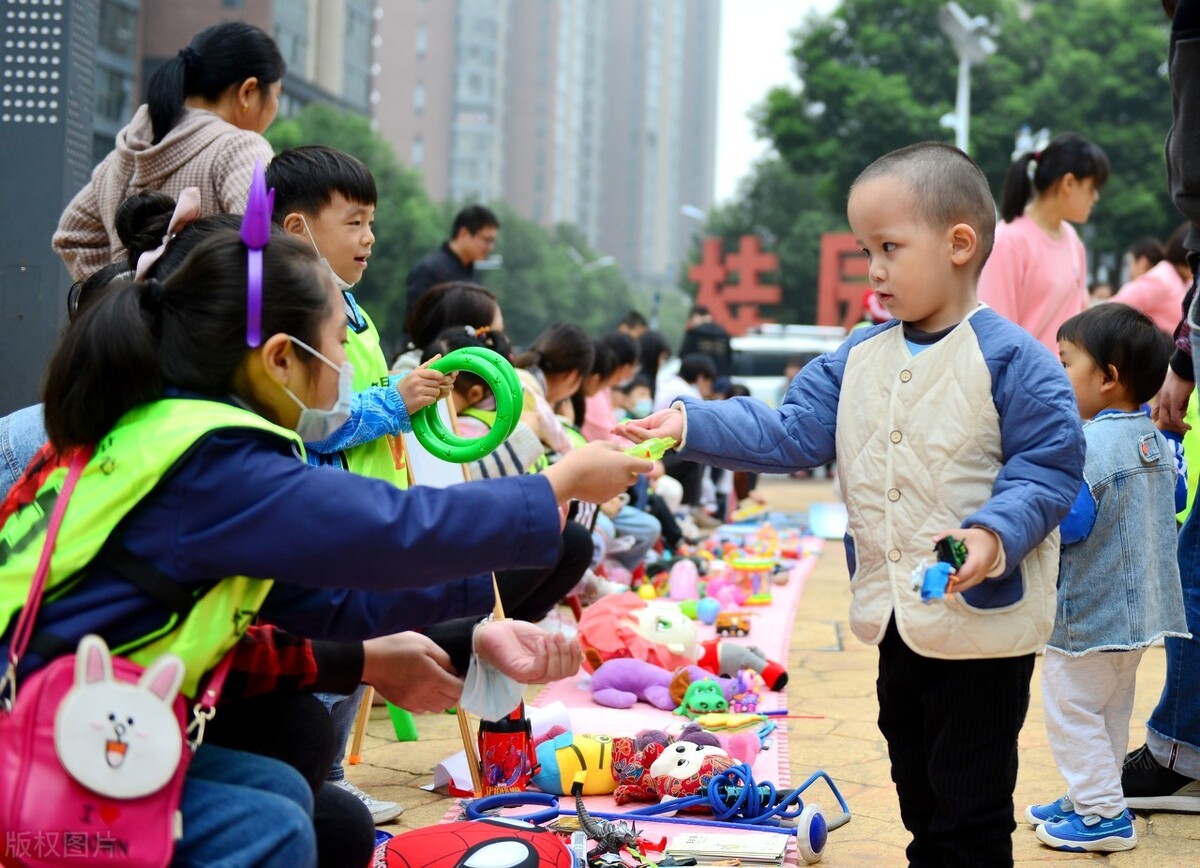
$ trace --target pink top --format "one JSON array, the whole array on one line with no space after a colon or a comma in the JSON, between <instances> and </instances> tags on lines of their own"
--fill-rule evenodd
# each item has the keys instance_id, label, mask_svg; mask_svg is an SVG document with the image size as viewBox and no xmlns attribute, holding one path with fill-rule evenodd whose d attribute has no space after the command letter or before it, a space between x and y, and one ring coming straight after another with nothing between
<instances>
[{"instance_id":1,"label":"pink top","mask_svg":"<svg viewBox=\"0 0 1200 868\"><path fill-rule=\"evenodd\" d=\"M623 446L628 445L629 441L611 432L616 423L610 388L606 387L598 391L593 395L585 399L585 419L580 431L588 441L609 439Z\"/></svg>"},{"instance_id":2,"label":"pink top","mask_svg":"<svg viewBox=\"0 0 1200 868\"><path fill-rule=\"evenodd\" d=\"M1009 223L998 226L994 248L979 278L978 298L1003 316L1023 327L1058 357L1057 331L1063 322L1088 307L1085 249L1074 228L1066 222L1061 223L1062 233L1058 239L1051 238L1029 216L1022 216Z\"/></svg>"},{"instance_id":3,"label":"pink top","mask_svg":"<svg viewBox=\"0 0 1200 868\"><path fill-rule=\"evenodd\" d=\"M1155 322L1158 328L1169 334L1173 333L1182 316L1182 303L1187 290L1187 286L1171 262L1163 260L1139 277L1127 282L1110 301L1124 303L1140 311Z\"/></svg>"}]
</instances>

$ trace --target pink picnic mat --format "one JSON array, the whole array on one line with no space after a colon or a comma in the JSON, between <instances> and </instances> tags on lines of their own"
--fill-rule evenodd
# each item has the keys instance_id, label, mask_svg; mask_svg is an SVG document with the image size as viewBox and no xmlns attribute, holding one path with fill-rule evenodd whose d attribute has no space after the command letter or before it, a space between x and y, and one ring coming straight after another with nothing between
<instances>
[{"instance_id":1,"label":"pink picnic mat","mask_svg":"<svg viewBox=\"0 0 1200 868\"><path fill-rule=\"evenodd\" d=\"M644 729L680 730L685 722L684 718L640 702L628 709L607 708L592 702L589 686L589 675L581 670L576 676L546 685L530 705L539 709L558 701L566 706L573 730L583 733L604 733L612 735L632 735ZM823 543L817 537L804 537L800 543L801 556L791 570L787 583L772 586L772 603L768 606L746 607L752 613L750 635L726 640L757 646L768 658L786 665L791 634L804 587L819 557ZM760 752L751 768L755 781L772 781L781 792L790 786L787 720L777 720L777 730L771 735L768 748ZM646 826L647 837L671 837L685 832L702 831L738 834L736 827L716 829L701 826L654 823L652 818L637 818L639 828ZM618 807L611 796L590 796L584 801L589 810L604 812L628 810L636 805ZM763 711L787 709L786 691L764 693L759 706ZM697 622L698 639L702 641L715 637L715 628ZM794 837L790 842L785 864L798 864ZM455 821L461 814L456 804L442 819L442 823ZM572 805L571 797L563 797L563 806Z\"/></svg>"}]
</instances>

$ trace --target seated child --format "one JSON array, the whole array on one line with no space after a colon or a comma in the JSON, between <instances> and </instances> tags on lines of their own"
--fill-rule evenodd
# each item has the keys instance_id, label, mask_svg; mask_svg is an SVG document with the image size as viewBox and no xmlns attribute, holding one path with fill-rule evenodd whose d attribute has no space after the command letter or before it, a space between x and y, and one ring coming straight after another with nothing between
<instances>
[{"instance_id":1,"label":"seated child","mask_svg":"<svg viewBox=\"0 0 1200 868\"><path fill-rule=\"evenodd\" d=\"M1177 560L1175 513L1187 503L1186 474L1178 471L1174 447L1139 408L1162 387L1170 352L1170 342L1145 315L1124 304L1105 304L1068 319L1058 331L1061 360L1073 385L1087 444L1084 484L1063 524L1057 613L1043 662L1042 679L1046 725L1052 754L1067 783L1067 794L1051 803L1029 806L1024 814L1043 843L1061 850L1109 852L1133 849L1138 842L1121 786L1138 663L1145 649L1160 636L1188 636Z\"/></svg>"},{"instance_id":2,"label":"seated child","mask_svg":"<svg viewBox=\"0 0 1200 868\"><path fill-rule=\"evenodd\" d=\"M903 821L913 836L907 859L921 865L1011 866L1018 735L1025 718L1035 655L1053 627L1059 544L1057 528L1079 491L1085 445L1069 382L1057 361L1026 332L976 301L976 282L994 241L995 207L985 175L969 157L948 145L923 142L882 156L861 173L849 192L848 220L866 257L870 286L894 320L852 333L840 348L809 363L792 382L778 410L746 397L713 402L687 398L621 430L632 439L674 436L684 458L736 470L789 473L838 459L839 480L850 517L846 545L852 577L850 623L858 638L880 647L877 694ZM943 601L924 606L909 577L939 538L961 537L970 552Z\"/></svg>"}]
</instances>

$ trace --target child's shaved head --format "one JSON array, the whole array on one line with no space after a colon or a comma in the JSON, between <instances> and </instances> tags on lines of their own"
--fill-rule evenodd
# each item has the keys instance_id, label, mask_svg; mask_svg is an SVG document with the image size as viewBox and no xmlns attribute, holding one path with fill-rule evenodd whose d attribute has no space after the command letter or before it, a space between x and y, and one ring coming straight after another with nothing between
<instances>
[{"instance_id":1,"label":"child's shaved head","mask_svg":"<svg viewBox=\"0 0 1200 868\"><path fill-rule=\"evenodd\" d=\"M976 232L980 252L977 268L981 270L993 247L996 219L994 200L986 178L977 164L957 148L937 142L924 142L893 151L874 161L857 178L850 189L875 178L894 177L903 180L911 188L917 207L916 217L939 232L959 223L970 225Z\"/></svg>"}]
</instances>

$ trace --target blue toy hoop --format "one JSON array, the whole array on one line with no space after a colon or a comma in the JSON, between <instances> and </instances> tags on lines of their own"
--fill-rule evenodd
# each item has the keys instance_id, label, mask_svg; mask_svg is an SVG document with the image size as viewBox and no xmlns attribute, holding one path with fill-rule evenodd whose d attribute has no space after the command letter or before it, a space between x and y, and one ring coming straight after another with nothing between
<instances>
[{"instance_id":1,"label":"blue toy hoop","mask_svg":"<svg viewBox=\"0 0 1200 868\"><path fill-rule=\"evenodd\" d=\"M556 820L560 814L558 798L555 794L524 792L500 794L479 798L465 804L464 808L467 818L472 820L489 818L488 812L508 807L523 806L546 806L545 810L537 810L524 815L507 817L507 819L518 820L536 825Z\"/></svg>"}]
</instances>

